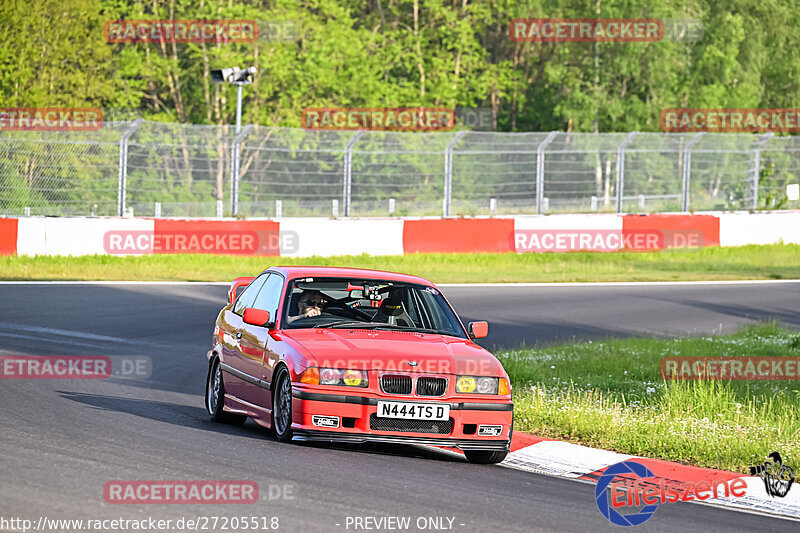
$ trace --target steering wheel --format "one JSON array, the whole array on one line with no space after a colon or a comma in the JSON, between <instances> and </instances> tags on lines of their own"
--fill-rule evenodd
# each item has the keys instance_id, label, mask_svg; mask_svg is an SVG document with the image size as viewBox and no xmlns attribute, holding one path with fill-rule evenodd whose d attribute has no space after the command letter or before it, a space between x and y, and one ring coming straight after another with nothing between
<instances>
[{"instance_id":1,"label":"steering wheel","mask_svg":"<svg viewBox=\"0 0 800 533\"><path fill-rule=\"evenodd\" d=\"M345 299L341 299L337 300L331 300L331 302L325 306L324 312L330 312L331 307L341 309L346 312L342 315L352 318L363 319L370 322L373 318L367 313L358 309L349 306L345 303ZM336 315L340 313L332 313Z\"/></svg>"}]
</instances>

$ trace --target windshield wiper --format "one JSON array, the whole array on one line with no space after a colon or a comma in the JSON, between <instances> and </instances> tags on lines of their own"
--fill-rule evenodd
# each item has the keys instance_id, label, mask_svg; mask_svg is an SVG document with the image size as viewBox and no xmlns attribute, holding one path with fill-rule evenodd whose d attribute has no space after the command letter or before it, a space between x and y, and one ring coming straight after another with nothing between
<instances>
[{"instance_id":1,"label":"windshield wiper","mask_svg":"<svg viewBox=\"0 0 800 533\"><path fill-rule=\"evenodd\" d=\"M416 327L408 327L399 325L383 323L359 323L361 324L365 324L371 327L371 329L377 329L395 331L401 331L425 333L440 334L444 334L451 335L451 333L444 331L430 328Z\"/></svg>"},{"instance_id":2,"label":"windshield wiper","mask_svg":"<svg viewBox=\"0 0 800 533\"><path fill-rule=\"evenodd\" d=\"M417 327L409 327L379 322L346 321L348 322L334 322L315 325L314 328L343 328L366 329L376 329L394 331L403 331L445 335L454 336L451 332L429 328Z\"/></svg>"},{"instance_id":3,"label":"windshield wiper","mask_svg":"<svg viewBox=\"0 0 800 533\"><path fill-rule=\"evenodd\" d=\"M403 330L416 332L436 334L440 334L454 336L451 332L431 328L415 327L402 327Z\"/></svg>"},{"instance_id":4,"label":"windshield wiper","mask_svg":"<svg viewBox=\"0 0 800 533\"><path fill-rule=\"evenodd\" d=\"M375 323L359 321L340 321L338 322L332 322L321 324L315 325L314 328L337 328L342 327L346 328L351 327L362 327L378 326L382 324L378 323Z\"/></svg>"}]
</instances>

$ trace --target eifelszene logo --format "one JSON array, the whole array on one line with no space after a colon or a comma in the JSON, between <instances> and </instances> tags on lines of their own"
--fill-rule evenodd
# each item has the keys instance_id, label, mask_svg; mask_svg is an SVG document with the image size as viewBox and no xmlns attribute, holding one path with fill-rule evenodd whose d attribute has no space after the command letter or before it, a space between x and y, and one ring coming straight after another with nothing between
<instances>
[{"instance_id":1,"label":"eifelszene logo","mask_svg":"<svg viewBox=\"0 0 800 533\"><path fill-rule=\"evenodd\" d=\"M642 524L650 518L658 508L658 503L644 506L638 513L623 515L615 510L609 501L607 489L617 475L624 474L631 474L643 478L653 478L654 474L645 466L633 461L624 461L608 467L598 481L595 493L596 503L601 513L615 525L626 526L632 526Z\"/></svg>"},{"instance_id":2,"label":"eifelszene logo","mask_svg":"<svg viewBox=\"0 0 800 533\"><path fill-rule=\"evenodd\" d=\"M741 478L732 478L702 479L694 481L675 481L656 476L645 466L634 461L623 461L607 468L598 481L595 495L598 509L613 524L628 527L643 524L655 513L660 503L670 503L700 501L719 498L742 497L746 495L747 483ZM634 510L642 506L637 512L623 515L616 509L627 508ZM621 480L614 480L619 476Z\"/></svg>"}]
</instances>

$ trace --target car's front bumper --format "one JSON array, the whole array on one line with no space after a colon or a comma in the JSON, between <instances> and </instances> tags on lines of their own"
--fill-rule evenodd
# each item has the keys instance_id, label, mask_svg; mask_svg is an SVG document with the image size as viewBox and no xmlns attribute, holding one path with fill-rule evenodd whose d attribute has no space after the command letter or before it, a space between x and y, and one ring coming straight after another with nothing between
<instances>
[{"instance_id":1,"label":"car's front bumper","mask_svg":"<svg viewBox=\"0 0 800 533\"><path fill-rule=\"evenodd\" d=\"M400 444L440 446L453 447L465 450L509 451L509 440L460 439L433 437L415 437L403 435L375 434L353 433L310 430L294 430L294 440L305 441L333 442L342 443L361 443L370 442Z\"/></svg>"},{"instance_id":2,"label":"car's front bumper","mask_svg":"<svg viewBox=\"0 0 800 533\"><path fill-rule=\"evenodd\" d=\"M293 390L293 432L298 440L308 440L334 442L374 442L447 446L473 450L507 451L511 436L513 405L509 398L478 401L474 399L464 400L457 398L402 397L377 395L334 394L296 387ZM449 406L449 417L452 421L437 423L438 430L423 432L395 428L386 430L375 428L378 400L421 403L445 404ZM339 427L333 428L314 425L314 415L339 418ZM482 425L501 426L501 432L496 435L479 435L477 428ZM391 426L391 419L378 419Z\"/></svg>"}]
</instances>

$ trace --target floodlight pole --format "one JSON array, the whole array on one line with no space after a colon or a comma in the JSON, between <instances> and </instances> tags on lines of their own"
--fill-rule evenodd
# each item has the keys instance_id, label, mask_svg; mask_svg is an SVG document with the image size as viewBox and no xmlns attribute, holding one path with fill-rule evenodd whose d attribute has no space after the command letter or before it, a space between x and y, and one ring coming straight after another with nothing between
<instances>
[{"instance_id":1,"label":"floodlight pole","mask_svg":"<svg viewBox=\"0 0 800 533\"><path fill-rule=\"evenodd\" d=\"M241 130L241 116L243 85L251 83L248 80L241 82L229 82L237 86L237 98L234 142L232 143L231 158L231 212L232 216L237 216L239 209L239 201L240 155L240 146L243 138L240 139L239 134Z\"/></svg>"},{"instance_id":2,"label":"floodlight pole","mask_svg":"<svg viewBox=\"0 0 800 533\"><path fill-rule=\"evenodd\" d=\"M241 129L241 120L242 98L242 94L243 90L242 88L243 82L235 82L235 85L237 85L237 92L236 115L236 122L235 133L238 134Z\"/></svg>"},{"instance_id":3,"label":"floodlight pole","mask_svg":"<svg viewBox=\"0 0 800 533\"><path fill-rule=\"evenodd\" d=\"M212 79L215 83L228 83L237 86L236 114L235 125L235 134L231 149L231 209L233 217L238 215L238 185L240 166L240 145L250 128L240 137L241 127L242 101L243 85L252 83L251 78L256 72L256 67L252 67L242 70L236 67L221 69L215 69L211 71Z\"/></svg>"}]
</instances>

